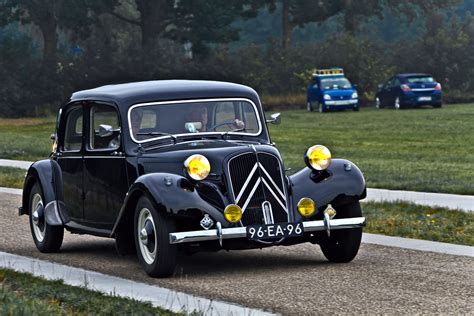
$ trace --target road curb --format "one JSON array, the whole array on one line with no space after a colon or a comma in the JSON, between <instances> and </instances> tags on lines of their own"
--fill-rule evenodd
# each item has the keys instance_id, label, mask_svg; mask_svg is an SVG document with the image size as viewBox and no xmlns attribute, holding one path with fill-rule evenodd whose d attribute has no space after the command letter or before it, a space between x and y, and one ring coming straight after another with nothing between
<instances>
[{"instance_id":1,"label":"road curb","mask_svg":"<svg viewBox=\"0 0 474 316\"><path fill-rule=\"evenodd\" d=\"M398 237L366 233L363 233L362 241L363 243L380 245L414 250L432 252L460 256L465 256L474 257L474 247L469 246L446 243L431 241Z\"/></svg>"},{"instance_id":2,"label":"road curb","mask_svg":"<svg viewBox=\"0 0 474 316\"><path fill-rule=\"evenodd\" d=\"M51 280L61 279L66 284L74 286L81 286L91 290L122 297L132 298L137 300L149 302L156 307L160 307L175 312L180 312L191 313L196 310L198 314L211 315L254 315L258 316L275 315L266 311L244 307L239 305L217 300L213 300L143 283L104 274L96 272L32 258L12 254L4 252L0 252L0 267L11 269L20 272L24 272L28 273Z\"/></svg>"},{"instance_id":3,"label":"road curb","mask_svg":"<svg viewBox=\"0 0 474 316\"><path fill-rule=\"evenodd\" d=\"M360 202L397 202L404 201L414 203L418 205L424 205L434 207L439 207L451 209L458 209L467 212L474 212L474 196L464 195L425 192L405 191L381 189L367 188L367 198Z\"/></svg>"},{"instance_id":4,"label":"road curb","mask_svg":"<svg viewBox=\"0 0 474 316\"><path fill-rule=\"evenodd\" d=\"M30 167L33 162L27 161L14 160L4 159L0 159L0 166L3 167L7 167L18 168L27 170Z\"/></svg>"}]
</instances>

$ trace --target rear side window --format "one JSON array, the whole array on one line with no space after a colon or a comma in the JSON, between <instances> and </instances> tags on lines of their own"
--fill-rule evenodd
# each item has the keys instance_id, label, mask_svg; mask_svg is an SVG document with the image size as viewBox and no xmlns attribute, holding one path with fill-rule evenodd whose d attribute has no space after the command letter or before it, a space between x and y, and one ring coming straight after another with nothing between
<instances>
[{"instance_id":1,"label":"rear side window","mask_svg":"<svg viewBox=\"0 0 474 316\"><path fill-rule=\"evenodd\" d=\"M90 132L89 149L96 150L108 150L106 149L114 150L120 147L120 129L117 111L111 106L103 104L94 104L90 109Z\"/></svg>"},{"instance_id":2,"label":"rear side window","mask_svg":"<svg viewBox=\"0 0 474 316\"><path fill-rule=\"evenodd\" d=\"M78 107L69 111L66 118L66 124L64 136L64 140L63 151L80 151L82 144L83 122L83 114L82 107Z\"/></svg>"}]
</instances>

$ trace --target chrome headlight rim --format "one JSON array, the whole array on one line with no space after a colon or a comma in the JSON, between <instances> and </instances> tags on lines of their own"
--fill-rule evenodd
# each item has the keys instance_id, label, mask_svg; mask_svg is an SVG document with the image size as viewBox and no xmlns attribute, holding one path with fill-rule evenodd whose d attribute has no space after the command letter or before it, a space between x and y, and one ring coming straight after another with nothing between
<instances>
[{"instance_id":1,"label":"chrome headlight rim","mask_svg":"<svg viewBox=\"0 0 474 316\"><path fill-rule=\"evenodd\" d=\"M307 149L304 159L307 166L313 170L318 171L323 171L327 169L330 165L331 164L332 156L330 151L326 146L322 145L316 145L309 147L308 150ZM320 159L321 161L319 162L313 158L311 158L311 154L315 152L319 152L321 156L322 155L324 159Z\"/></svg>"},{"instance_id":2,"label":"chrome headlight rim","mask_svg":"<svg viewBox=\"0 0 474 316\"><path fill-rule=\"evenodd\" d=\"M184 161L184 166L187 174L191 179L197 181L201 181L207 178L210 173L211 169L210 163L209 161L204 155L200 154L194 154L190 156ZM199 172L195 172L194 168L195 168L194 164L199 164L197 163L202 163L204 168Z\"/></svg>"}]
</instances>

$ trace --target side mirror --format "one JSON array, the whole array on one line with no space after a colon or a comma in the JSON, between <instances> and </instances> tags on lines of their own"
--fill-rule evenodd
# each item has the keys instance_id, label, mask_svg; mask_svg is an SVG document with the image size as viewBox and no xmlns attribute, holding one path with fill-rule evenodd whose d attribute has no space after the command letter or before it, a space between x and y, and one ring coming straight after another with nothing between
<instances>
[{"instance_id":1,"label":"side mirror","mask_svg":"<svg viewBox=\"0 0 474 316\"><path fill-rule=\"evenodd\" d=\"M99 127L98 136L101 137L107 137L113 135L113 130L112 126L104 124L100 124Z\"/></svg>"},{"instance_id":2,"label":"side mirror","mask_svg":"<svg viewBox=\"0 0 474 316\"><path fill-rule=\"evenodd\" d=\"M354 84L352 85L353 89L357 89L358 85L356 84Z\"/></svg>"},{"instance_id":3,"label":"side mirror","mask_svg":"<svg viewBox=\"0 0 474 316\"><path fill-rule=\"evenodd\" d=\"M50 136L51 140L55 141L56 139L56 133L52 133Z\"/></svg>"},{"instance_id":4,"label":"side mirror","mask_svg":"<svg viewBox=\"0 0 474 316\"><path fill-rule=\"evenodd\" d=\"M281 122L281 113L275 113L270 116L270 119L266 120L267 123L276 124L274 125L279 125Z\"/></svg>"}]
</instances>

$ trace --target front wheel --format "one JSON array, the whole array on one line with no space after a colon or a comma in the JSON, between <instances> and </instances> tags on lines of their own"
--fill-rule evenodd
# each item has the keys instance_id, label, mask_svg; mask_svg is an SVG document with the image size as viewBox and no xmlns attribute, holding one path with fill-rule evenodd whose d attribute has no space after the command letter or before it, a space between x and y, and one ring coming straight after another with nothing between
<instances>
[{"instance_id":1,"label":"front wheel","mask_svg":"<svg viewBox=\"0 0 474 316\"><path fill-rule=\"evenodd\" d=\"M362 228L352 228L348 229L337 230L331 231L330 237L325 236L323 240L320 243L320 248L327 259L332 262L339 263L346 263L352 261L357 254L360 246L362 235ZM353 203L344 205L336 208L337 213L336 218L344 218L361 217L361 209L359 201Z\"/></svg>"},{"instance_id":2,"label":"front wheel","mask_svg":"<svg viewBox=\"0 0 474 316\"><path fill-rule=\"evenodd\" d=\"M45 253L51 253L58 252L62 244L64 235L64 228L61 226L52 226L47 223L44 208L46 207L40 185L37 181L32 187L29 198L29 219L30 227L33 239L36 246L39 251Z\"/></svg>"},{"instance_id":3,"label":"front wheel","mask_svg":"<svg viewBox=\"0 0 474 316\"><path fill-rule=\"evenodd\" d=\"M313 109L313 105L311 101L307 101L307 111L309 112L313 112L314 108Z\"/></svg>"},{"instance_id":4,"label":"front wheel","mask_svg":"<svg viewBox=\"0 0 474 316\"><path fill-rule=\"evenodd\" d=\"M176 263L177 250L175 245L170 244L169 239L169 233L176 232L176 226L174 220L165 214L158 211L147 197L143 196L139 200L135 209L134 226L135 243L139 260L147 274L153 277L167 277L172 275L174 271Z\"/></svg>"},{"instance_id":5,"label":"front wheel","mask_svg":"<svg viewBox=\"0 0 474 316\"><path fill-rule=\"evenodd\" d=\"M400 98L398 97L397 97L394 102L394 107L396 110L400 110L401 108Z\"/></svg>"}]
</instances>

